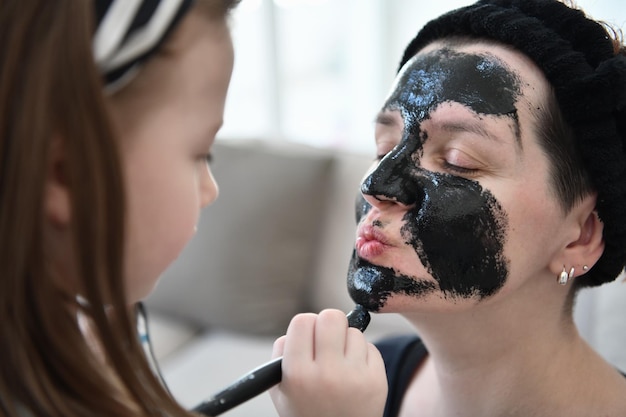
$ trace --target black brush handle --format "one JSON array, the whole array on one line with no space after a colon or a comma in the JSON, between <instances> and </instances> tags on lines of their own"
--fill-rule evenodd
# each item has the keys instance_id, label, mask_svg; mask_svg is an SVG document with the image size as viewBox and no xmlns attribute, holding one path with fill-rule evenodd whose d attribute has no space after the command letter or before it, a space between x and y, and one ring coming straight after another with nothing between
<instances>
[{"instance_id":1,"label":"black brush handle","mask_svg":"<svg viewBox=\"0 0 626 417\"><path fill-rule=\"evenodd\" d=\"M266 391L281 381L282 377L282 357L279 357L256 368L243 376L229 386L216 394L209 400L195 407L192 411L208 416L215 417L245 402ZM363 332L370 322L370 316L368 311L360 305L356 305L355 307L347 316L349 326L356 328Z\"/></svg>"}]
</instances>

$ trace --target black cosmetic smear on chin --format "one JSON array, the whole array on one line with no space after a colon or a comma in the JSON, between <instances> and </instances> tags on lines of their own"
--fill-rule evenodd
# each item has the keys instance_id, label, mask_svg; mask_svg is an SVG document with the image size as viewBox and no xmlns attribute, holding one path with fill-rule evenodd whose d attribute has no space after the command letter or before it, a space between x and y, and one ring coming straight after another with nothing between
<instances>
[{"instance_id":1,"label":"black cosmetic smear on chin","mask_svg":"<svg viewBox=\"0 0 626 417\"><path fill-rule=\"evenodd\" d=\"M389 296L394 293L401 293L417 297L435 291L437 287L433 282L425 281L419 281L405 275L399 274L392 269L375 265L358 258L354 252L348 274L351 278L348 282L348 290L351 297L356 303L362 305L367 311L378 311L384 304Z\"/></svg>"},{"instance_id":2,"label":"black cosmetic smear on chin","mask_svg":"<svg viewBox=\"0 0 626 417\"><path fill-rule=\"evenodd\" d=\"M378 166L362 183L361 193L393 200L411 207L403 218L402 236L412 247L446 296L467 298L474 297L483 298L494 294L504 283L508 275L508 265L503 253L507 223L506 214L492 194L475 181L443 173L437 173L425 170L420 166L424 142L428 140L427 133L421 130L421 123L441 104L453 102L460 103L476 114L511 118L519 142L519 125L515 105L521 93L519 79L494 56L460 53L446 48L416 57L400 75L394 91L385 105L385 109L400 111L404 122L403 136L398 146L381 160ZM420 294L433 291L432 281L397 274L393 269L375 266L360 260L354 252L348 276L348 287L353 300L375 311L382 307L391 293ZM356 209L358 221L372 208L362 198Z\"/></svg>"}]
</instances>

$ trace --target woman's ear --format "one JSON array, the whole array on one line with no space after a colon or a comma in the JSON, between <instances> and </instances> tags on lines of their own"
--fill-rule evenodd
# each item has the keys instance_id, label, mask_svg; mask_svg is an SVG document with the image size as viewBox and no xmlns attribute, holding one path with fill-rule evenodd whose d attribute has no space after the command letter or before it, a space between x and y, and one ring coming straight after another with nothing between
<instances>
[{"instance_id":1,"label":"woman's ear","mask_svg":"<svg viewBox=\"0 0 626 417\"><path fill-rule=\"evenodd\" d=\"M68 225L71 219L71 206L69 186L67 176L67 157L63 138L55 136L52 140L46 164L44 190L44 213L47 219L53 225L57 227L62 227Z\"/></svg>"},{"instance_id":2,"label":"woman's ear","mask_svg":"<svg viewBox=\"0 0 626 417\"><path fill-rule=\"evenodd\" d=\"M573 217L574 231L573 238L565 247L562 252L562 256L554 262L553 269L557 273L564 268L569 271L571 268L575 268L575 276L581 275L595 264L601 256L604 250L605 245L603 237L603 223L599 218L595 206L596 200L595 195L588 197L570 213Z\"/></svg>"}]
</instances>

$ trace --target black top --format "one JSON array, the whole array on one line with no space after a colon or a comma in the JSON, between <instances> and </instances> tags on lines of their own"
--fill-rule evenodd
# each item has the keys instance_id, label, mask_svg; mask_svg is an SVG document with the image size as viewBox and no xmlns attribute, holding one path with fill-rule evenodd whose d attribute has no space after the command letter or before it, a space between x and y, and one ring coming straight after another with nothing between
<instances>
[{"instance_id":1,"label":"black top","mask_svg":"<svg viewBox=\"0 0 626 417\"><path fill-rule=\"evenodd\" d=\"M415 370L426 357L428 353L420 338L413 334L409 335L396 336L384 339L376 343L376 346L380 351L384 361L389 386L388 395L383 417L396 417L399 412L405 392L411 380Z\"/></svg>"},{"instance_id":2,"label":"black top","mask_svg":"<svg viewBox=\"0 0 626 417\"><path fill-rule=\"evenodd\" d=\"M396 336L384 339L376 343L376 346L380 351L384 361L386 370L389 387L388 396L384 412L383 417L397 417L399 413L403 398L414 373L416 369L428 355L426 348L418 336L413 334L409 335ZM626 378L626 374L622 373Z\"/></svg>"}]
</instances>

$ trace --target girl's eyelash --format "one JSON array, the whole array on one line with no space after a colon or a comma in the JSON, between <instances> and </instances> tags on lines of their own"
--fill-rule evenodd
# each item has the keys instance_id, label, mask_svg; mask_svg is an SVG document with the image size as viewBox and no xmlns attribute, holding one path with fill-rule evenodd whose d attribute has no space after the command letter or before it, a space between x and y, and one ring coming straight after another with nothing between
<instances>
[{"instance_id":1,"label":"girl's eyelash","mask_svg":"<svg viewBox=\"0 0 626 417\"><path fill-rule=\"evenodd\" d=\"M207 163L211 164L214 160L213 154L209 153L204 155L204 159L205 159Z\"/></svg>"}]
</instances>

